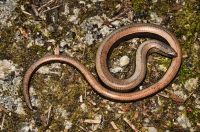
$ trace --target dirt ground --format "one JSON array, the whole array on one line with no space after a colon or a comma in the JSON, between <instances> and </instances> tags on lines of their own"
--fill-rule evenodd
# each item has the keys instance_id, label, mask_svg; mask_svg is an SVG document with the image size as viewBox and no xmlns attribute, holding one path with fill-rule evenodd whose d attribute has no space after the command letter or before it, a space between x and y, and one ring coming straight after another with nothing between
<instances>
[{"instance_id":1,"label":"dirt ground","mask_svg":"<svg viewBox=\"0 0 200 132\"><path fill-rule=\"evenodd\" d=\"M200 70L200 0L194 0L123 0L36 0L0 0L0 105L0 131L4 132L73 132L77 131L84 132L130 132L134 131L149 132L195 132L200 131L200 88L199 84ZM88 82L84 77L75 67L62 63L57 62L46 64L40 67L32 77L29 88L32 103L34 110L30 110L27 106L24 99L22 82L26 71L37 60L45 56L58 54L73 57L87 67L97 80L99 80L95 67L95 60L96 52L103 39L110 33L119 28L132 23L152 23L163 27L171 31L176 37L181 45L182 55L182 64L176 76L170 84L158 93L144 99L127 103L118 102L107 99L96 93ZM113 76L121 79L128 78L134 71L134 56L138 46L150 38L134 38L121 43L113 50L108 61L109 68ZM147 68L147 73L144 80L137 88L137 90L147 88L159 80L165 73L170 65L171 59L157 54L148 55Z\"/></svg>"}]
</instances>

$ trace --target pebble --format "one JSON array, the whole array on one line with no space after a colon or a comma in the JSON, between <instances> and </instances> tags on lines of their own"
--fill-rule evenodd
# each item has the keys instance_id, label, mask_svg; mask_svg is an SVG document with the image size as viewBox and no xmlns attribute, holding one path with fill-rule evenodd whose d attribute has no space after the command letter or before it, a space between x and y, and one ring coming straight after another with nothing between
<instances>
[{"instance_id":1,"label":"pebble","mask_svg":"<svg viewBox=\"0 0 200 132\"><path fill-rule=\"evenodd\" d=\"M183 35L182 38L182 40L186 41L186 39L187 39L185 35Z\"/></svg>"},{"instance_id":2,"label":"pebble","mask_svg":"<svg viewBox=\"0 0 200 132\"><path fill-rule=\"evenodd\" d=\"M175 93L180 99L185 100L187 99L188 95L184 94L186 93L180 90L176 91L174 91L174 95Z\"/></svg>"},{"instance_id":3,"label":"pebble","mask_svg":"<svg viewBox=\"0 0 200 132\"><path fill-rule=\"evenodd\" d=\"M119 27L121 22L118 20L114 20L116 21L111 22L111 26L112 25L116 27Z\"/></svg>"},{"instance_id":4,"label":"pebble","mask_svg":"<svg viewBox=\"0 0 200 132\"><path fill-rule=\"evenodd\" d=\"M67 110L63 108L62 108L59 104L55 110L56 115L55 113L55 119L57 119L61 117L65 119L68 119L70 114L71 114L71 113L67 111Z\"/></svg>"},{"instance_id":5,"label":"pebble","mask_svg":"<svg viewBox=\"0 0 200 132\"><path fill-rule=\"evenodd\" d=\"M24 110L22 103L19 103L16 111L14 112L21 115L27 115Z\"/></svg>"},{"instance_id":6,"label":"pebble","mask_svg":"<svg viewBox=\"0 0 200 132\"><path fill-rule=\"evenodd\" d=\"M158 15L154 12L153 12L149 15L151 16L151 20L158 24L160 24L162 22L162 18L158 17Z\"/></svg>"},{"instance_id":7,"label":"pebble","mask_svg":"<svg viewBox=\"0 0 200 132\"><path fill-rule=\"evenodd\" d=\"M192 78L186 81L184 85L185 88L190 92L191 92L196 89L197 89L198 85L198 78L196 77L197 78Z\"/></svg>"},{"instance_id":8,"label":"pebble","mask_svg":"<svg viewBox=\"0 0 200 132\"><path fill-rule=\"evenodd\" d=\"M129 65L130 60L128 56L124 56L120 58L120 63L118 64L122 67L127 65L128 63Z\"/></svg>"},{"instance_id":9,"label":"pebble","mask_svg":"<svg viewBox=\"0 0 200 132\"><path fill-rule=\"evenodd\" d=\"M95 120L100 123L93 123L90 128L91 128L92 131L96 131L99 127L101 129L102 126L101 125L102 117L103 119L102 115L97 115L94 117L94 121Z\"/></svg>"},{"instance_id":10,"label":"pebble","mask_svg":"<svg viewBox=\"0 0 200 132\"><path fill-rule=\"evenodd\" d=\"M119 67L121 66L117 66L113 68L110 68L110 72L115 73L117 73L123 71L123 68Z\"/></svg>"},{"instance_id":11,"label":"pebble","mask_svg":"<svg viewBox=\"0 0 200 132\"><path fill-rule=\"evenodd\" d=\"M39 46L44 46L44 40L43 42L42 37L37 37L35 40L35 44Z\"/></svg>"},{"instance_id":12,"label":"pebble","mask_svg":"<svg viewBox=\"0 0 200 132\"><path fill-rule=\"evenodd\" d=\"M81 108L83 112L87 112L87 107L85 103L83 103L80 105L80 109Z\"/></svg>"},{"instance_id":13,"label":"pebble","mask_svg":"<svg viewBox=\"0 0 200 132\"><path fill-rule=\"evenodd\" d=\"M192 68L193 66L192 62L189 62L186 64L188 68Z\"/></svg>"},{"instance_id":14,"label":"pebble","mask_svg":"<svg viewBox=\"0 0 200 132\"><path fill-rule=\"evenodd\" d=\"M88 45L92 45L94 42L93 35L91 34L86 34L85 37L85 41L86 41Z\"/></svg>"},{"instance_id":15,"label":"pebble","mask_svg":"<svg viewBox=\"0 0 200 132\"><path fill-rule=\"evenodd\" d=\"M72 126L72 122L66 120L64 123L65 129L65 130L69 130Z\"/></svg>"},{"instance_id":16,"label":"pebble","mask_svg":"<svg viewBox=\"0 0 200 132\"><path fill-rule=\"evenodd\" d=\"M185 107L183 106L179 106L178 109L179 110L181 111L185 109Z\"/></svg>"},{"instance_id":17,"label":"pebble","mask_svg":"<svg viewBox=\"0 0 200 132\"><path fill-rule=\"evenodd\" d=\"M183 115L182 115L178 117L177 120L180 125L184 128L190 128L191 126L191 125L188 118Z\"/></svg>"},{"instance_id":18,"label":"pebble","mask_svg":"<svg viewBox=\"0 0 200 132\"><path fill-rule=\"evenodd\" d=\"M143 122L143 126L145 126L145 127L149 125L150 120L148 118L144 118Z\"/></svg>"},{"instance_id":19,"label":"pebble","mask_svg":"<svg viewBox=\"0 0 200 132\"><path fill-rule=\"evenodd\" d=\"M199 50L200 47L199 46L196 42L194 45L195 50Z\"/></svg>"},{"instance_id":20,"label":"pebble","mask_svg":"<svg viewBox=\"0 0 200 132\"><path fill-rule=\"evenodd\" d=\"M157 129L154 127L147 127L148 131L149 132L157 132Z\"/></svg>"},{"instance_id":21,"label":"pebble","mask_svg":"<svg viewBox=\"0 0 200 132\"><path fill-rule=\"evenodd\" d=\"M67 45L67 43L63 38L60 42L60 46L63 47L66 45Z\"/></svg>"},{"instance_id":22,"label":"pebble","mask_svg":"<svg viewBox=\"0 0 200 132\"><path fill-rule=\"evenodd\" d=\"M102 33L103 37L104 37L110 33L110 28L108 26L104 25L101 29L100 32Z\"/></svg>"}]
</instances>

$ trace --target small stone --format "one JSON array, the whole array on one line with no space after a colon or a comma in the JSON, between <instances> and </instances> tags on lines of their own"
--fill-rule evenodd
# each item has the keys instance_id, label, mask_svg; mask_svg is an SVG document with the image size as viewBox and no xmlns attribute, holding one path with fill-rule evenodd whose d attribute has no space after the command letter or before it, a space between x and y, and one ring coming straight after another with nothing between
<instances>
[{"instance_id":1,"label":"small stone","mask_svg":"<svg viewBox=\"0 0 200 132\"><path fill-rule=\"evenodd\" d=\"M87 112L87 107L85 103L82 103L80 106L80 108L83 110L81 111Z\"/></svg>"},{"instance_id":2,"label":"small stone","mask_svg":"<svg viewBox=\"0 0 200 132\"><path fill-rule=\"evenodd\" d=\"M92 34L86 34L85 39L86 39L86 43L89 45L92 45L94 43L94 39Z\"/></svg>"},{"instance_id":3,"label":"small stone","mask_svg":"<svg viewBox=\"0 0 200 132\"><path fill-rule=\"evenodd\" d=\"M199 46L196 42L194 45L195 50L199 50Z\"/></svg>"},{"instance_id":4,"label":"small stone","mask_svg":"<svg viewBox=\"0 0 200 132\"><path fill-rule=\"evenodd\" d=\"M182 115L178 117L177 120L180 125L184 128L188 128L192 126L191 125L188 118L187 118L183 115Z\"/></svg>"},{"instance_id":5,"label":"small stone","mask_svg":"<svg viewBox=\"0 0 200 132\"><path fill-rule=\"evenodd\" d=\"M178 109L182 111L183 110L186 108L183 106L179 106Z\"/></svg>"},{"instance_id":6,"label":"small stone","mask_svg":"<svg viewBox=\"0 0 200 132\"><path fill-rule=\"evenodd\" d=\"M154 127L147 127L148 131L149 132L157 132L156 128Z\"/></svg>"},{"instance_id":7,"label":"small stone","mask_svg":"<svg viewBox=\"0 0 200 132\"><path fill-rule=\"evenodd\" d=\"M27 115L24 110L23 107L24 106L20 103L19 103L16 111L14 112L21 115Z\"/></svg>"},{"instance_id":8,"label":"small stone","mask_svg":"<svg viewBox=\"0 0 200 132\"><path fill-rule=\"evenodd\" d=\"M182 38L185 42L186 40L186 36L183 35Z\"/></svg>"},{"instance_id":9,"label":"small stone","mask_svg":"<svg viewBox=\"0 0 200 132\"><path fill-rule=\"evenodd\" d=\"M142 121L144 121L143 126L148 126L150 121L148 118L146 118Z\"/></svg>"},{"instance_id":10,"label":"small stone","mask_svg":"<svg viewBox=\"0 0 200 132\"><path fill-rule=\"evenodd\" d=\"M196 89L197 89L198 85L198 78L192 78L188 80L187 80L184 85L185 88L190 92L191 92Z\"/></svg>"},{"instance_id":11,"label":"small stone","mask_svg":"<svg viewBox=\"0 0 200 132\"><path fill-rule=\"evenodd\" d=\"M72 122L68 121L66 121L64 122L65 130L66 130L70 129L72 126Z\"/></svg>"},{"instance_id":12,"label":"small stone","mask_svg":"<svg viewBox=\"0 0 200 132\"><path fill-rule=\"evenodd\" d=\"M113 25L117 27L120 26L120 21L118 20L116 20L112 22L111 21L111 25Z\"/></svg>"},{"instance_id":13,"label":"small stone","mask_svg":"<svg viewBox=\"0 0 200 132\"><path fill-rule=\"evenodd\" d=\"M154 21L156 21L154 22L160 24L162 22L162 18L159 18L157 14L154 12L153 12L149 15L151 16L151 20Z\"/></svg>"},{"instance_id":14,"label":"small stone","mask_svg":"<svg viewBox=\"0 0 200 132\"><path fill-rule=\"evenodd\" d=\"M113 68L110 68L110 72L115 73L117 73L123 71L123 69L121 67L117 66Z\"/></svg>"},{"instance_id":15,"label":"small stone","mask_svg":"<svg viewBox=\"0 0 200 132\"><path fill-rule=\"evenodd\" d=\"M129 64L130 60L128 56L124 56L120 58L120 66L122 67L128 64Z\"/></svg>"},{"instance_id":16,"label":"small stone","mask_svg":"<svg viewBox=\"0 0 200 132\"><path fill-rule=\"evenodd\" d=\"M103 37L110 33L110 28L108 26L104 25L100 31L102 33Z\"/></svg>"},{"instance_id":17,"label":"small stone","mask_svg":"<svg viewBox=\"0 0 200 132\"><path fill-rule=\"evenodd\" d=\"M43 37L37 37L35 40L35 44L40 46L44 46L44 42L42 38Z\"/></svg>"},{"instance_id":18,"label":"small stone","mask_svg":"<svg viewBox=\"0 0 200 132\"><path fill-rule=\"evenodd\" d=\"M178 91L174 91L174 94L177 96L179 96L177 97L183 100L186 100L188 96L182 91L180 90Z\"/></svg>"},{"instance_id":19,"label":"small stone","mask_svg":"<svg viewBox=\"0 0 200 132\"><path fill-rule=\"evenodd\" d=\"M193 66L192 62L189 62L186 64L188 68L192 68Z\"/></svg>"}]
</instances>

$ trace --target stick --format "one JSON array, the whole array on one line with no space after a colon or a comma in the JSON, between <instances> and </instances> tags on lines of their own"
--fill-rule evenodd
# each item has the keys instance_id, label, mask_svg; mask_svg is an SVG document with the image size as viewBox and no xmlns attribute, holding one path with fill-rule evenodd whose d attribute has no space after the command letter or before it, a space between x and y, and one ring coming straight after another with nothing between
<instances>
[{"instance_id":1,"label":"stick","mask_svg":"<svg viewBox=\"0 0 200 132\"><path fill-rule=\"evenodd\" d=\"M7 114L10 112L4 107L0 104L0 109L2 110Z\"/></svg>"},{"instance_id":2,"label":"stick","mask_svg":"<svg viewBox=\"0 0 200 132\"><path fill-rule=\"evenodd\" d=\"M122 119L136 132L140 132L131 122L131 121L126 118Z\"/></svg>"}]
</instances>

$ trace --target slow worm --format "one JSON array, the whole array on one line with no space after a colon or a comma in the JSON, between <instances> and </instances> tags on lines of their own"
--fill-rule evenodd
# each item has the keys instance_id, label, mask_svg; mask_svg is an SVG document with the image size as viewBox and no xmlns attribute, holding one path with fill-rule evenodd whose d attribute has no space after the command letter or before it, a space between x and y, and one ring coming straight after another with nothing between
<instances>
[{"instance_id":1,"label":"slow worm","mask_svg":"<svg viewBox=\"0 0 200 132\"><path fill-rule=\"evenodd\" d=\"M153 94L159 91L169 84L178 72L181 62L181 49L179 43L174 35L169 31L159 26L151 24L133 24L126 26L122 27L116 30L106 37L101 43L96 55L96 66L97 72L102 81L110 88L106 88L98 82L85 66L78 61L70 57L64 56L54 55L41 58L30 67L25 74L23 82L23 92L26 102L28 106L32 111L33 108L30 100L29 89L29 84L31 77L38 67L45 63L52 62L64 62L73 66L77 68L85 77L89 83L94 89L97 92L101 95L107 98L124 102L132 101L144 98ZM137 48L140 55L136 56L136 69L138 68L133 75L129 78L124 80L120 80L112 76L109 71L107 65L108 54L109 54L111 49L122 41L137 37L142 37L156 39L158 40L151 40L144 43L141 49ZM138 91L131 90L142 81L145 73L146 57L147 52L153 48L156 51L160 51L165 54L165 52L169 56L173 57L169 68L165 74L159 81L145 89ZM140 60L139 57L144 57Z\"/></svg>"}]
</instances>

